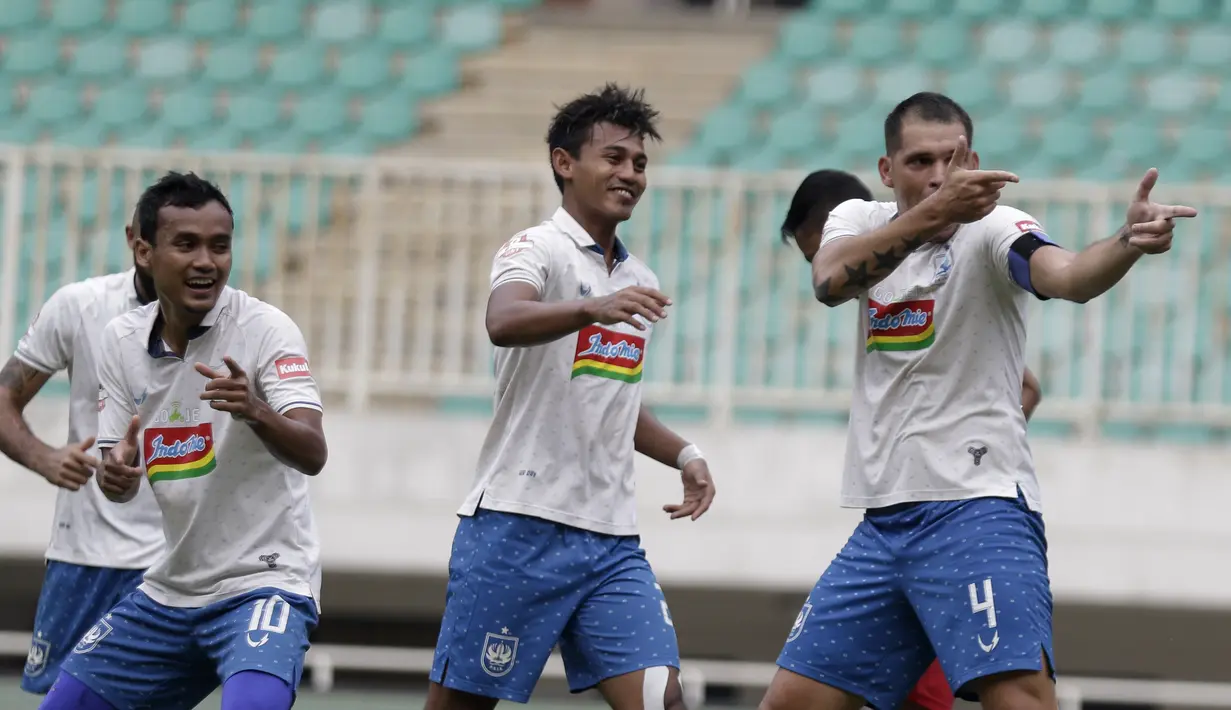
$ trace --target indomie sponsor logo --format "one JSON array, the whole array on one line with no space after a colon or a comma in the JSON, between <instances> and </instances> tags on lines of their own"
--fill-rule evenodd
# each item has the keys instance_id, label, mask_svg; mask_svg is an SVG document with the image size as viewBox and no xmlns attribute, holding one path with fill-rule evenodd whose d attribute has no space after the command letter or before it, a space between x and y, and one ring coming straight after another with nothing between
<instances>
[{"instance_id":1,"label":"indomie sponsor logo","mask_svg":"<svg viewBox=\"0 0 1231 710\"><path fill-rule=\"evenodd\" d=\"M299 377L310 377L311 373L306 359L302 357L290 357L281 359L275 361L275 366L278 377L281 380Z\"/></svg>"},{"instance_id":2,"label":"indomie sponsor logo","mask_svg":"<svg viewBox=\"0 0 1231 710\"><path fill-rule=\"evenodd\" d=\"M634 335L614 332L593 324L579 331L571 378L575 378L582 375L591 375L631 383L639 382L641 378L645 344L645 339Z\"/></svg>"},{"instance_id":3,"label":"indomie sponsor logo","mask_svg":"<svg viewBox=\"0 0 1231 710\"><path fill-rule=\"evenodd\" d=\"M868 315L869 319L866 350L897 351L925 349L933 343L935 338L934 309L934 301L930 300L907 301L886 305L869 299Z\"/></svg>"},{"instance_id":4,"label":"indomie sponsor logo","mask_svg":"<svg viewBox=\"0 0 1231 710\"><path fill-rule=\"evenodd\" d=\"M210 422L191 427L157 428L147 429L144 434L145 465L147 474L151 482L178 480L203 476L213 471L216 466L214 451L215 442Z\"/></svg>"}]
</instances>

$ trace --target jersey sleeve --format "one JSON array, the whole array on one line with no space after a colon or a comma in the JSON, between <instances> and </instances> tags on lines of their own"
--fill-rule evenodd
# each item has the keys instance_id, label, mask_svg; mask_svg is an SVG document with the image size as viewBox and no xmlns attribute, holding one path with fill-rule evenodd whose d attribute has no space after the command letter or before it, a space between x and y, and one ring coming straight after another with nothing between
<instances>
[{"instance_id":1,"label":"jersey sleeve","mask_svg":"<svg viewBox=\"0 0 1231 710\"><path fill-rule=\"evenodd\" d=\"M831 210L822 231L821 248L835 241L856 236L870 231L869 217L869 210L875 203L857 199L853 199L839 204Z\"/></svg>"},{"instance_id":2,"label":"jersey sleeve","mask_svg":"<svg viewBox=\"0 0 1231 710\"><path fill-rule=\"evenodd\" d=\"M523 232L511 238L494 255L491 276L491 290L505 284L518 281L532 284L540 294L544 293L551 263L551 256L545 237L527 232Z\"/></svg>"},{"instance_id":3,"label":"jersey sleeve","mask_svg":"<svg viewBox=\"0 0 1231 710\"><path fill-rule=\"evenodd\" d=\"M99 344L99 352L97 360L97 374L100 382L98 396L98 430L95 442L100 449L110 449L124 439L133 416L137 414L136 405L131 398L126 376L120 338L114 321L105 328Z\"/></svg>"},{"instance_id":4,"label":"jersey sleeve","mask_svg":"<svg viewBox=\"0 0 1231 710\"><path fill-rule=\"evenodd\" d=\"M309 368L306 343L299 328L290 317L280 311L275 311L266 321L267 327L258 356L258 371L257 378L262 396L272 409L279 414L302 408L323 411L319 388Z\"/></svg>"},{"instance_id":5,"label":"jersey sleeve","mask_svg":"<svg viewBox=\"0 0 1231 710\"><path fill-rule=\"evenodd\" d=\"M986 228L984 232L987 238L987 247L992 265L1002 279L1027 291L1042 300L1048 300L1036 292L1031 282L1029 262L1035 250L1046 245L1055 245L1038 221L1026 212L1002 205L985 219Z\"/></svg>"},{"instance_id":6,"label":"jersey sleeve","mask_svg":"<svg viewBox=\"0 0 1231 710\"><path fill-rule=\"evenodd\" d=\"M71 285L57 290L42 307L18 344L15 355L21 362L45 374L53 374L68 367L72 356L73 341L81 316Z\"/></svg>"}]
</instances>

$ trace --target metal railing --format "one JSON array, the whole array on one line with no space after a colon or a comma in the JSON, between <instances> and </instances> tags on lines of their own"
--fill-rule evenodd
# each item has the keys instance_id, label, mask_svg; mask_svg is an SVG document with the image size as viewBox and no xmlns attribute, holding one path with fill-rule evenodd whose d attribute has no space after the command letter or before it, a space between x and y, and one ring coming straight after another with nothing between
<instances>
[{"instance_id":1,"label":"metal railing","mask_svg":"<svg viewBox=\"0 0 1231 710\"><path fill-rule=\"evenodd\" d=\"M262 156L106 149L95 151L41 147L0 147L0 349L9 350L36 308L61 283L129 265L121 235L140 190L167 168L199 170L219 182L236 204L237 235L232 283L290 312L308 339L314 367L325 389L345 395L354 408L365 408L374 396L488 398L491 391L490 346L482 329L491 255L512 234L549 216L560 198L544 165L372 158ZM651 171L651 188L623 232L631 249L653 267L677 305L655 334L645 368L649 400L700 409L719 425L754 410L843 412L849 399L857 315L852 305L827 310L812 300L806 266L794 249L779 243L777 230L800 173L762 174L659 168ZM1231 259L1231 240L1226 238L1231 189L1163 184L1156 197L1196 205L1203 215L1182 225L1172 253L1143 260L1129 277L1104 297L1083 306L1052 301L1032 304L1028 363L1041 375L1048 397L1045 415L1093 435L1108 423L1231 426ZM1134 186L1028 180L1009 189L1006 201L1031 213L1063 244L1076 248L1114 232Z\"/></svg>"}]
</instances>

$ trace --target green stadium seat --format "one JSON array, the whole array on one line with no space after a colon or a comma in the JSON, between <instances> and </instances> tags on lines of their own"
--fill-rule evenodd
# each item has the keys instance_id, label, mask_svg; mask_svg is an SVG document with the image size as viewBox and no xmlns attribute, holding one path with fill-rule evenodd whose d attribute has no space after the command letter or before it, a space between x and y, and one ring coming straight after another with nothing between
<instances>
[{"instance_id":1,"label":"green stadium seat","mask_svg":"<svg viewBox=\"0 0 1231 710\"><path fill-rule=\"evenodd\" d=\"M213 84L224 86L243 85L257 80L260 64L260 45L246 36L229 41L217 41L211 44L203 66L202 79Z\"/></svg>"},{"instance_id":2,"label":"green stadium seat","mask_svg":"<svg viewBox=\"0 0 1231 710\"><path fill-rule=\"evenodd\" d=\"M198 132L216 123L216 100L212 91L198 84L189 84L164 95L162 99L160 121L172 128L184 133Z\"/></svg>"},{"instance_id":3,"label":"green stadium seat","mask_svg":"<svg viewBox=\"0 0 1231 710\"><path fill-rule=\"evenodd\" d=\"M1091 22L1077 21L1060 25L1053 28L1050 45L1050 55L1052 61L1062 66L1083 69L1101 62L1105 58L1107 44L1106 31L1102 26Z\"/></svg>"},{"instance_id":4,"label":"green stadium seat","mask_svg":"<svg viewBox=\"0 0 1231 710\"><path fill-rule=\"evenodd\" d=\"M368 154L374 151L376 146L372 139L364 135L353 133L345 133L336 137L327 138L322 141L319 148L319 152L325 155L338 155L343 156Z\"/></svg>"},{"instance_id":5,"label":"green stadium seat","mask_svg":"<svg viewBox=\"0 0 1231 710\"><path fill-rule=\"evenodd\" d=\"M1154 17L1171 22L1186 24L1194 24L1214 19L1207 10L1207 4L1205 0L1153 0L1152 13Z\"/></svg>"},{"instance_id":6,"label":"green stadium seat","mask_svg":"<svg viewBox=\"0 0 1231 710\"><path fill-rule=\"evenodd\" d=\"M846 107L859 103L863 98L864 91L862 74L859 68L848 64L834 64L823 65L807 78L807 100L816 106L835 107Z\"/></svg>"},{"instance_id":7,"label":"green stadium seat","mask_svg":"<svg viewBox=\"0 0 1231 710\"><path fill-rule=\"evenodd\" d=\"M883 154L885 146L884 139L884 112L877 108L845 116L839 123L834 148L835 153L846 158L845 167L865 170L870 169L875 163L876 158Z\"/></svg>"},{"instance_id":8,"label":"green stadium seat","mask_svg":"<svg viewBox=\"0 0 1231 710\"><path fill-rule=\"evenodd\" d=\"M56 124L75 117L80 113L82 92L81 87L73 83L65 81L55 81L35 86L30 93L26 112L32 119L41 124Z\"/></svg>"},{"instance_id":9,"label":"green stadium seat","mask_svg":"<svg viewBox=\"0 0 1231 710\"><path fill-rule=\"evenodd\" d=\"M472 52L492 49L501 42L503 30L503 16L496 7L484 4L450 8L443 13L439 40L444 46L460 52Z\"/></svg>"},{"instance_id":10,"label":"green stadium seat","mask_svg":"<svg viewBox=\"0 0 1231 710\"><path fill-rule=\"evenodd\" d=\"M400 48L416 48L428 44L432 37L433 31L436 26L436 17L435 8L429 4L408 3L392 7L383 12L378 22L377 37L382 41Z\"/></svg>"},{"instance_id":11,"label":"green stadium seat","mask_svg":"<svg viewBox=\"0 0 1231 710\"><path fill-rule=\"evenodd\" d=\"M406 139L416 131L418 126L418 118L413 101L408 95L395 93L388 93L383 96L367 103L363 108L359 125L359 134L380 143L390 143Z\"/></svg>"},{"instance_id":12,"label":"green stadium seat","mask_svg":"<svg viewBox=\"0 0 1231 710\"><path fill-rule=\"evenodd\" d=\"M202 39L222 38L232 36L238 24L239 12L236 0L191 0L185 7L180 26L183 33L187 36Z\"/></svg>"},{"instance_id":13,"label":"green stadium seat","mask_svg":"<svg viewBox=\"0 0 1231 710\"><path fill-rule=\"evenodd\" d=\"M847 55L857 63L864 65L878 65L895 60L899 55L904 45L900 26L893 19L881 18L870 18L860 22L852 28Z\"/></svg>"},{"instance_id":14,"label":"green stadium seat","mask_svg":"<svg viewBox=\"0 0 1231 710\"><path fill-rule=\"evenodd\" d=\"M1216 24L1194 27L1188 32L1185 57L1188 64L1197 68L1213 71L1225 71L1231 64L1231 40L1228 35L1227 25Z\"/></svg>"},{"instance_id":15,"label":"green stadium seat","mask_svg":"<svg viewBox=\"0 0 1231 710\"><path fill-rule=\"evenodd\" d=\"M258 0L249 9L247 32L256 39L264 41L280 41L302 36L303 7L298 0Z\"/></svg>"},{"instance_id":16,"label":"green stadium seat","mask_svg":"<svg viewBox=\"0 0 1231 710\"><path fill-rule=\"evenodd\" d=\"M836 18L850 18L877 14L880 9L880 0L813 0L812 12L817 15Z\"/></svg>"},{"instance_id":17,"label":"green stadium seat","mask_svg":"<svg viewBox=\"0 0 1231 710\"><path fill-rule=\"evenodd\" d=\"M1016 68L1034 61L1038 40L1037 28L1030 22L1009 20L987 26L984 32L981 50L982 58L988 62L1000 65L1011 65Z\"/></svg>"},{"instance_id":18,"label":"green stadium seat","mask_svg":"<svg viewBox=\"0 0 1231 710\"><path fill-rule=\"evenodd\" d=\"M338 91L327 90L301 98L292 115L292 122L295 129L308 136L315 137L322 137L339 132L349 124L349 101L346 95Z\"/></svg>"},{"instance_id":19,"label":"green stadium seat","mask_svg":"<svg viewBox=\"0 0 1231 710\"><path fill-rule=\"evenodd\" d=\"M186 39L178 37L170 37L163 39L148 40L140 48L138 53L137 74L147 79L160 80L176 80L187 76L192 72L194 60L194 45Z\"/></svg>"},{"instance_id":20,"label":"green stadium seat","mask_svg":"<svg viewBox=\"0 0 1231 710\"><path fill-rule=\"evenodd\" d=\"M388 46L380 43L369 43L353 48L340 57L334 81L340 87L351 91L368 92L384 86L390 82L392 54Z\"/></svg>"},{"instance_id":21,"label":"green stadium seat","mask_svg":"<svg viewBox=\"0 0 1231 710\"><path fill-rule=\"evenodd\" d=\"M739 101L755 109L770 109L789 102L796 92L796 72L792 65L782 59L772 58L753 65L744 71L738 92Z\"/></svg>"},{"instance_id":22,"label":"green stadium seat","mask_svg":"<svg viewBox=\"0 0 1231 710\"><path fill-rule=\"evenodd\" d=\"M42 0L4 0L4 11L0 13L0 31L6 31L24 29L34 26L38 21L42 6Z\"/></svg>"},{"instance_id":23,"label":"green stadium seat","mask_svg":"<svg viewBox=\"0 0 1231 710\"><path fill-rule=\"evenodd\" d=\"M142 84L134 80L101 88L93 102L92 115L104 125L112 127L121 127L141 123L148 117L149 112L148 91Z\"/></svg>"},{"instance_id":24,"label":"green stadium seat","mask_svg":"<svg viewBox=\"0 0 1231 710\"><path fill-rule=\"evenodd\" d=\"M268 81L272 86L281 87L300 88L319 85L324 81L325 67L326 47L316 42L308 41L299 43L288 43L278 46L269 68Z\"/></svg>"},{"instance_id":25,"label":"green stadium seat","mask_svg":"<svg viewBox=\"0 0 1231 710\"><path fill-rule=\"evenodd\" d=\"M102 25L107 11L107 0L53 0L51 7L50 26L65 32L75 32L94 28ZM3 3L7 12L7 0Z\"/></svg>"},{"instance_id":26,"label":"green stadium seat","mask_svg":"<svg viewBox=\"0 0 1231 710\"><path fill-rule=\"evenodd\" d=\"M460 67L456 57L448 50L436 48L417 55L407 60L400 83L401 87L410 90L423 99L438 96L459 88L461 84Z\"/></svg>"},{"instance_id":27,"label":"green stadium seat","mask_svg":"<svg viewBox=\"0 0 1231 710\"><path fill-rule=\"evenodd\" d=\"M1155 112L1173 114L1181 114L1190 112L1203 104L1202 95L1203 86L1200 77L1181 71L1173 71L1151 77L1146 86L1146 105Z\"/></svg>"},{"instance_id":28,"label":"green stadium seat","mask_svg":"<svg viewBox=\"0 0 1231 710\"><path fill-rule=\"evenodd\" d=\"M753 134L753 116L745 106L727 104L712 111L707 115L698 128L698 142L711 152L721 152L737 150L750 142Z\"/></svg>"},{"instance_id":29,"label":"green stadium seat","mask_svg":"<svg viewBox=\"0 0 1231 710\"><path fill-rule=\"evenodd\" d=\"M107 196L103 195L103 181L96 170L89 170L82 174L81 190L78 203L82 220L87 223L92 222L101 217L105 219L122 219L126 208L123 180L118 176L113 180L107 181Z\"/></svg>"},{"instance_id":30,"label":"green stadium seat","mask_svg":"<svg viewBox=\"0 0 1231 710\"><path fill-rule=\"evenodd\" d=\"M939 0L888 0L885 10L886 15L905 19L930 22L944 13L945 7Z\"/></svg>"},{"instance_id":31,"label":"green stadium seat","mask_svg":"<svg viewBox=\"0 0 1231 710\"><path fill-rule=\"evenodd\" d=\"M1126 28L1120 37L1118 49L1118 58L1121 64L1127 67L1137 67L1145 69L1155 69L1169 62L1173 53L1174 34L1169 28L1161 27L1151 24L1137 24Z\"/></svg>"},{"instance_id":32,"label":"green stadium seat","mask_svg":"<svg viewBox=\"0 0 1231 710\"><path fill-rule=\"evenodd\" d=\"M199 130L188 133L184 146L190 150L206 152L226 152L238 149L242 146L244 138L243 134L233 126L225 125L209 130Z\"/></svg>"},{"instance_id":33,"label":"green stadium seat","mask_svg":"<svg viewBox=\"0 0 1231 710\"><path fill-rule=\"evenodd\" d=\"M276 130L269 133L261 135L252 139L252 146L254 150L264 153L285 154L298 154L304 152L308 144L307 139L294 131L286 130Z\"/></svg>"},{"instance_id":34,"label":"green stadium seat","mask_svg":"<svg viewBox=\"0 0 1231 710\"><path fill-rule=\"evenodd\" d=\"M1051 67L1044 66L1036 69L1029 69L1011 76L1008 87L1010 105L1018 108L1031 109L1043 109L1064 103L1066 96L1066 78L1063 72Z\"/></svg>"},{"instance_id":35,"label":"green stadium seat","mask_svg":"<svg viewBox=\"0 0 1231 710\"><path fill-rule=\"evenodd\" d=\"M270 93L268 89L256 88L229 96L225 110L228 124L240 131L253 133L267 131L279 123L281 108L278 98Z\"/></svg>"},{"instance_id":36,"label":"green stadium seat","mask_svg":"<svg viewBox=\"0 0 1231 710\"><path fill-rule=\"evenodd\" d=\"M965 20L950 18L937 18L919 27L914 46L914 59L928 65L940 68L954 67L967 63L970 53L970 26Z\"/></svg>"},{"instance_id":37,"label":"green stadium seat","mask_svg":"<svg viewBox=\"0 0 1231 710\"><path fill-rule=\"evenodd\" d=\"M171 26L173 4L164 0L119 0L113 28L127 36L142 37L161 35L169 31Z\"/></svg>"},{"instance_id":38,"label":"green stadium seat","mask_svg":"<svg viewBox=\"0 0 1231 710\"><path fill-rule=\"evenodd\" d=\"M803 107L781 113L774 117L769 126L766 146L783 155L811 150L822 143L822 126L821 115L814 109Z\"/></svg>"},{"instance_id":39,"label":"green stadium seat","mask_svg":"<svg viewBox=\"0 0 1231 710\"><path fill-rule=\"evenodd\" d=\"M907 64L883 70L876 75L873 103L882 106L892 106L913 94L922 91L929 91L938 89L938 83L930 71L912 64Z\"/></svg>"},{"instance_id":40,"label":"green stadium seat","mask_svg":"<svg viewBox=\"0 0 1231 710\"><path fill-rule=\"evenodd\" d=\"M955 16L976 20L988 20L1009 14L1010 0L954 0L952 11Z\"/></svg>"},{"instance_id":41,"label":"green stadium seat","mask_svg":"<svg viewBox=\"0 0 1231 710\"><path fill-rule=\"evenodd\" d=\"M1112 67L1083 78L1076 104L1078 108L1097 114L1108 114L1120 112L1125 105L1132 105L1133 101L1134 88L1131 75L1117 67Z\"/></svg>"},{"instance_id":42,"label":"green stadium seat","mask_svg":"<svg viewBox=\"0 0 1231 710\"><path fill-rule=\"evenodd\" d=\"M60 145L79 148L94 148L108 144L111 128L97 120L87 120L82 122L74 122L62 130L56 132L53 136L53 141Z\"/></svg>"},{"instance_id":43,"label":"green stadium seat","mask_svg":"<svg viewBox=\"0 0 1231 710\"><path fill-rule=\"evenodd\" d=\"M1048 122L1043 128L1039 150L1040 156L1055 165L1062 167L1073 167L1085 162L1097 160L1101 154L1102 144L1095 134L1091 122L1080 117L1064 117Z\"/></svg>"},{"instance_id":44,"label":"green stadium seat","mask_svg":"<svg viewBox=\"0 0 1231 710\"><path fill-rule=\"evenodd\" d=\"M834 51L833 25L825 19L802 13L797 13L784 21L781 26L779 40L779 54L787 60L803 64L809 64L832 55Z\"/></svg>"},{"instance_id":45,"label":"green stadium seat","mask_svg":"<svg viewBox=\"0 0 1231 710\"><path fill-rule=\"evenodd\" d=\"M172 147L176 139L174 131L168 126L158 123L133 124L125 128L119 137L119 142L128 147L152 149L161 149Z\"/></svg>"},{"instance_id":46,"label":"green stadium seat","mask_svg":"<svg viewBox=\"0 0 1231 710\"><path fill-rule=\"evenodd\" d=\"M14 112L16 95L16 88L13 81L0 73L0 119L9 120L10 115Z\"/></svg>"},{"instance_id":47,"label":"green stadium seat","mask_svg":"<svg viewBox=\"0 0 1231 710\"><path fill-rule=\"evenodd\" d=\"M1105 21L1116 22L1122 22L1134 20L1144 15L1141 0L1088 0L1086 12L1093 18Z\"/></svg>"},{"instance_id":48,"label":"green stadium seat","mask_svg":"<svg viewBox=\"0 0 1231 710\"><path fill-rule=\"evenodd\" d=\"M72 54L69 72L77 76L94 79L110 79L124 76L128 69L128 44L124 37L115 33L105 33L78 40Z\"/></svg>"},{"instance_id":49,"label":"green stadium seat","mask_svg":"<svg viewBox=\"0 0 1231 710\"><path fill-rule=\"evenodd\" d=\"M1163 148L1161 127L1153 121L1141 119L1127 119L1115 125L1109 133L1108 153L1122 162L1125 166L1134 167L1151 162L1159 155Z\"/></svg>"},{"instance_id":50,"label":"green stadium seat","mask_svg":"<svg viewBox=\"0 0 1231 710\"><path fill-rule=\"evenodd\" d=\"M1073 11L1069 0L1021 0L1016 12L1021 16L1035 21L1052 22L1067 18Z\"/></svg>"},{"instance_id":51,"label":"green stadium seat","mask_svg":"<svg viewBox=\"0 0 1231 710\"><path fill-rule=\"evenodd\" d=\"M730 162L732 168L753 172L771 172L781 169L782 165L790 158L773 145L762 146L750 148L734 157Z\"/></svg>"},{"instance_id":52,"label":"green stadium seat","mask_svg":"<svg viewBox=\"0 0 1231 710\"><path fill-rule=\"evenodd\" d=\"M1199 120L1184 127L1178 136L1176 148L1176 157L1201 168L1211 168L1225 163L1231 145L1226 124L1218 121L1208 120Z\"/></svg>"},{"instance_id":53,"label":"green stadium seat","mask_svg":"<svg viewBox=\"0 0 1231 710\"><path fill-rule=\"evenodd\" d=\"M986 67L976 65L959 71L949 72L942 83L944 92L960 104L969 112L978 113L986 107L997 105L997 79L995 74Z\"/></svg>"},{"instance_id":54,"label":"green stadium seat","mask_svg":"<svg viewBox=\"0 0 1231 710\"><path fill-rule=\"evenodd\" d=\"M3 51L3 62L0 66L0 71L15 77L28 77L58 73L61 57L59 33L43 29L19 33L8 38Z\"/></svg>"},{"instance_id":55,"label":"green stadium seat","mask_svg":"<svg viewBox=\"0 0 1231 710\"><path fill-rule=\"evenodd\" d=\"M989 170L1021 164L1021 155L1027 146L1025 131L1025 124L1017 111L1009 110L988 118L982 119L976 128L974 141L972 147L981 155L981 163Z\"/></svg>"},{"instance_id":56,"label":"green stadium seat","mask_svg":"<svg viewBox=\"0 0 1231 710\"><path fill-rule=\"evenodd\" d=\"M367 3L360 0L337 0L317 5L312 27L312 33L315 38L329 43L342 43L354 41L367 33L370 11Z\"/></svg>"}]
</instances>

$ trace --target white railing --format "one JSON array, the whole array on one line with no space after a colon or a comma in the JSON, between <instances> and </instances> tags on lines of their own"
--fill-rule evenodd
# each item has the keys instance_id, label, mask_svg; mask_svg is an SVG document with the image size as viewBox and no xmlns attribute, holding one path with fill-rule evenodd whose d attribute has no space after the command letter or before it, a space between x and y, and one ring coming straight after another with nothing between
<instances>
[{"instance_id":1,"label":"white railing","mask_svg":"<svg viewBox=\"0 0 1231 710\"><path fill-rule=\"evenodd\" d=\"M236 204L237 238L233 283L286 309L304 329L322 385L364 408L374 396L489 398L491 351L482 327L491 255L504 239L549 215L560 199L546 167L453 161L192 154L176 152L1 147L0 348L10 350L23 325L56 285L129 264L121 235L140 190L167 168L199 170L219 182ZM856 315L850 305L830 310L813 302L803 261L793 249L778 243L777 230L800 173L757 174L657 168L651 172L652 188L623 232L630 247L654 268L677 305L654 337L647 367L647 395L657 402L702 409L719 424L749 410L845 410L851 380ZM1162 185L1156 197L1196 205L1203 216L1183 225L1172 253L1143 261L1125 282L1091 304L1034 303L1028 361L1041 376L1048 396L1047 415L1094 434L1104 422L1231 425L1231 280L1229 276L1231 188ZM1134 186L1029 181L1009 189L1007 201L1030 212L1060 241L1075 248L1114 231Z\"/></svg>"},{"instance_id":2,"label":"white railing","mask_svg":"<svg viewBox=\"0 0 1231 710\"><path fill-rule=\"evenodd\" d=\"M1231 708L1231 684L1202 682L1060 676L1057 680L1058 710L1080 710L1085 702L1114 703L1127 705L1217 708ZM406 648L315 644L307 653L305 668L310 672L307 682L314 692L327 693L333 690L336 671L356 671L396 675L427 674L432 667L434 650L426 648ZM709 685L754 689L767 687L776 670L775 664L691 659L682 661L680 677L687 707L695 709L704 707ZM21 658L28 653L31 633L0 632L0 657ZM556 680L565 678L563 660L558 654L552 654L544 668L543 677Z\"/></svg>"}]
</instances>

